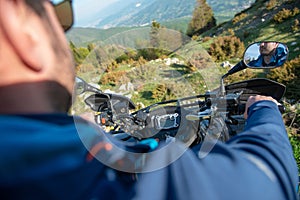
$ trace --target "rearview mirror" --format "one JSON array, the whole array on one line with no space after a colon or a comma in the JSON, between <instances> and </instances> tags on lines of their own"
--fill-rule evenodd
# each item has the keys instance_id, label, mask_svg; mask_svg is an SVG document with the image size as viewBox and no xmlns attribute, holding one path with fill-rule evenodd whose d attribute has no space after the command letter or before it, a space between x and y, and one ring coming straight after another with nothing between
<instances>
[{"instance_id":1,"label":"rearview mirror","mask_svg":"<svg viewBox=\"0 0 300 200\"><path fill-rule=\"evenodd\" d=\"M75 82L75 92L78 96L79 95L85 92L93 92L97 94L98 93L102 93L102 91L94 86L85 82L84 80L78 77L76 77Z\"/></svg>"},{"instance_id":2,"label":"rearview mirror","mask_svg":"<svg viewBox=\"0 0 300 200\"><path fill-rule=\"evenodd\" d=\"M247 48L244 54L244 58L243 59L246 66L250 68L274 68L282 66L286 61L288 56L288 48L285 44L278 42L272 42L269 41L265 42L260 42L254 43L247 47Z\"/></svg>"},{"instance_id":3,"label":"rearview mirror","mask_svg":"<svg viewBox=\"0 0 300 200\"><path fill-rule=\"evenodd\" d=\"M85 91L86 86L84 85L86 85L85 81L78 77L76 77L75 80L75 91L77 95L80 94L84 93Z\"/></svg>"}]
</instances>

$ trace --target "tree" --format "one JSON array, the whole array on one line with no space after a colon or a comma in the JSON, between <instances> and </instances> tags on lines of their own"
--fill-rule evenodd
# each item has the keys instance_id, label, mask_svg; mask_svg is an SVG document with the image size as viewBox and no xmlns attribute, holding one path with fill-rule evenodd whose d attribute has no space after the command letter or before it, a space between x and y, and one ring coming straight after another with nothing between
<instances>
[{"instance_id":1,"label":"tree","mask_svg":"<svg viewBox=\"0 0 300 200\"><path fill-rule=\"evenodd\" d=\"M159 40L160 40L159 36L159 32L161 27L160 23L157 22L154 20L153 19L150 33L150 43L153 48L158 48L159 46Z\"/></svg>"},{"instance_id":2,"label":"tree","mask_svg":"<svg viewBox=\"0 0 300 200\"><path fill-rule=\"evenodd\" d=\"M87 48L81 47L77 48L73 42L71 40L69 44L69 45L74 57L76 67L77 66L78 66L83 63L83 62L87 56L88 56L90 52Z\"/></svg>"},{"instance_id":3,"label":"tree","mask_svg":"<svg viewBox=\"0 0 300 200\"><path fill-rule=\"evenodd\" d=\"M154 20L153 20L151 25L151 29L149 33L149 37L150 39L148 48L142 48L138 49L138 51L137 58L142 57L146 60L151 61L149 60L154 60L161 57L162 56L169 53L165 48L164 50L164 42L165 42L167 38L163 37L167 35L164 34L165 27L162 27L159 23ZM168 34L167 37L169 36Z\"/></svg>"},{"instance_id":4,"label":"tree","mask_svg":"<svg viewBox=\"0 0 300 200\"><path fill-rule=\"evenodd\" d=\"M194 35L199 35L204 32L210 29L215 26L216 26L216 20L214 17L213 12L211 8L206 2L206 0L197 0L197 3L195 8L193 12L193 16L188 26L187 33L187 35L191 37Z\"/></svg>"}]
</instances>

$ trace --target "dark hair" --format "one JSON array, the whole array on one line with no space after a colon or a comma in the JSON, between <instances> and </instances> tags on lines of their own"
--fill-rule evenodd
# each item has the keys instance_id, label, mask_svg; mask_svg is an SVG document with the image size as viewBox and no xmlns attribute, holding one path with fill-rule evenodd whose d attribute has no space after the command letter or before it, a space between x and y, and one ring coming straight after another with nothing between
<instances>
[{"instance_id":1,"label":"dark hair","mask_svg":"<svg viewBox=\"0 0 300 200\"><path fill-rule=\"evenodd\" d=\"M50 25L50 21L47 15L46 10L43 4L46 0L25 0L26 4L40 17L44 19L47 24ZM49 28L49 26L46 27Z\"/></svg>"},{"instance_id":2,"label":"dark hair","mask_svg":"<svg viewBox=\"0 0 300 200\"><path fill-rule=\"evenodd\" d=\"M42 0L25 0L26 4L32 8L38 15L42 17L43 16L45 16L45 12L46 12L44 7L42 3L44 1Z\"/></svg>"}]
</instances>

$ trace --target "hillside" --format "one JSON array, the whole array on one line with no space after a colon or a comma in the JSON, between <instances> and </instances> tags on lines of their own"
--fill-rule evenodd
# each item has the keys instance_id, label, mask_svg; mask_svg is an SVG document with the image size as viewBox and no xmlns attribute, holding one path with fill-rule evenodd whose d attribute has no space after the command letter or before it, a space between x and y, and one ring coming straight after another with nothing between
<instances>
[{"instance_id":1,"label":"hillside","mask_svg":"<svg viewBox=\"0 0 300 200\"><path fill-rule=\"evenodd\" d=\"M147 4L142 1L134 7L131 5L125 8L119 13L115 13L108 18L100 22L96 27L101 27L132 26L142 26L149 25L153 19L160 22L168 20L172 20L178 18L190 16L195 4L195 0L187 0L183 1L179 0L173 0L172 2L164 0L165 1L157 0L151 3Z\"/></svg>"},{"instance_id":2,"label":"hillside","mask_svg":"<svg viewBox=\"0 0 300 200\"><path fill-rule=\"evenodd\" d=\"M244 70L228 78L230 82L257 77L267 77L287 85L287 91L285 95L285 104L287 109L283 116L294 151L294 154L300 170L300 105L299 101L300 93L300 22L300 0L257 0L252 6L238 13L230 20L221 24L209 31L187 43L188 39L174 32L160 28L160 30L147 28L119 28L103 30L93 29L78 29L76 34L71 32L71 38L77 35L78 39L82 42L92 41L96 44L91 51L82 47L72 49L78 63L77 74L87 80L97 84L104 90L109 90L126 95L139 105L148 105L155 102L203 93L209 89L215 89L215 82L218 87L220 75L224 74L229 68L222 68L219 62L212 62L214 57L208 54L211 44L220 43L217 39L227 36L231 38L238 38L241 42L239 46L246 46L253 42L266 40L271 41L279 41L287 44L289 48L289 61L283 67L269 71L269 75L258 70ZM234 64L241 60L241 55L227 60ZM177 45L173 48L168 48L165 42ZM168 51L161 51L153 50L153 47L161 48ZM176 20L171 20L170 24L177 26ZM154 35L160 35L160 38L150 37ZM116 36L118 32L123 32Z\"/></svg>"},{"instance_id":3,"label":"hillside","mask_svg":"<svg viewBox=\"0 0 300 200\"><path fill-rule=\"evenodd\" d=\"M234 18L217 26L199 37L194 45L198 45L209 51L210 45L220 36L237 36L244 44L246 46L253 42L266 40L279 41L287 44L290 50L289 57L290 60L298 57L300 53L299 45L300 41L299 12L298 6L300 5L300 0L281 0L280 2L275 0L257 0L252 6L236 14ZM75 29L74 33L68 35L72 42L77 41L82 43L85 42L85 46L89 43L99 43L100 41L103 43L110 44L114 49L114 40L118 42L115 45L123 51L125 49L129 47L136 49L151 43L150 34L154 31L149 28L143 27L138 28L134 27L128 28L119 28L121 27L104 30L92 29ZM168 43L173 43L181 40L180 35L172 42L172 33L162 33L161 37L168 37ZM101 55L94 57L93 64L89 65L89 69L93 65L96 67L102 63ZM290 11L295 9L295 14L285 14L286 10ZM234 65L240 58L235 58L230 60ZM281 16L281 20L275 20L274 16ZM176 26L176 20L172 22L170 23ZM115 50L110 50L110 52L120 52ZM114 63L113 68L118 68ZM95 49L98 53L102 51ZM102 71L111 71L105 69ZM128 44L124 46L124 42ZM126 51L132 51L132 49ZM87 32L89 33L87 37ZM85 57L79 59L81 60Z\"/></svg>"},{"instance_id":4,"label":"hillside","mask_svg":"<svg viewBox=\"0 0 300 200\"><path fill-rule=\"evenodd\" d=\"M207 0L207 4L211 6L212 10L214 11L214 15L216 19L218 24L231 20L235 14L241 11L246 9L252 5L255 1L255 0L232 0L222 0L224 1L216 0Z\"/></svg>"},{"instance_id":5,"label":"hillside","mask_svg":"<svg viewBox=\"0 0 300 200\"><path fill-rule=\"evenodd\" d=\"M300 50L298 47L300 43L300 28L298 23L296 22L300 20L300 15L298 14L294 16L289 15L285 13L282 13L283 20L281 23L274 21L274 16L284 9L291 11L300 7L300 0L283 0L279 1L257 0L252 6L245 10L235 15L235 17L231 20L222 24L203 34L202 37L213 36L231 35L233 30L235 35L239 37L243 41L246 46L253 42L265 40L274 40L282 42L287 44L290 49L290 60L296 57L300 54ZM203 44L204 46L207 44Z\"/></svg>"},{"instance_id":6,"label":"hillside","mask_svg":"<svg viewBox=\"0 0 300 200\"><path fill-rule=\"evenodd\" d=\"M178 0L142 0L136 1L128 0L130 1L122 2L118 1L114 4L110 5L106 10L105 17L99 16L99 23L95 26L98 28L105 28L125 26L140 26L149 25L153 19L161 23L165 21L173 20L178 18L191 17L196 4L196 0L184 0L186 1ZM207 2L212 8L219 23L226 21L233 17L234 14L250 6L255 0L242 1L244 0L225 0L221 1L213 0L207 0Z\"/></svg>"},{"instance_id":7,"label":"hillside","mask_svg":"<svg viewBox=\"0 0 300 200\"><path fill-rule=\"evenodd\" d=\"M77 46L85 46L89 43L97 42L100 41L104 41L109 38L113 35L126 31L133 29L136 29L136 27L117 27L115 28L106 29L86 28L72 28L66 35L68 40L73 42Z\"/></svg>"},{"instance_id":8,"label":"hillside","mask_svg":"<svg viewBox=\"0 0 300 200\"><path fill-rule=\"evenodd\" d=\"M95 17L94 22L90 22L92 27L88 28L83 28L77 27L68 32L67 36L70 41L80 46L84 46L91 42L107 40L106 39L115 34L128 30L140 27L149 26L152 20L156 20L157 21L167 28L176 30L185 33L189 22L190 22L195 5L196 0L184 0L186 1L178 0L142 0L138 1L134 0L129 0L127 1L117 1L98 13L92 13ZM215 19L216 17L218 23L230 20L235 14L248 7L255 1L253 0L244 1L242 0L226 0L222 1L212 0L207 0L207 3L211 6L214 11Z\"/></svg>"}]
</instances>

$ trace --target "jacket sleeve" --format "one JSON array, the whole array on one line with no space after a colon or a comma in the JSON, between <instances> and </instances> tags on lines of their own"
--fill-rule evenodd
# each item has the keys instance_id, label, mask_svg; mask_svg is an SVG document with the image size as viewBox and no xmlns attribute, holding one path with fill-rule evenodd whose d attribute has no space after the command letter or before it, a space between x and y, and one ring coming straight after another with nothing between
<instances>
[{"instance_id":1,"label":"jacket sleeve","mask_svg":"<svg viewBox=\"0 0 300 200\"><path fill-rule=\"evenodd\" d=\"M255 163L269 176L274 175L276 182L280 184L283 193L286 199L296 199L295 195L298 181L298 171L297 166L285 127L280 113L276 104L270 101L258 101L250 107L248 115L249 115L244 133L243 133L232 139L228 144L235 150L243 153ZM259 160L265 164L265 168L256 163Z\"/></svg>"},{"instance_id":2,"label":"jacket sleeve","mask_svg":"<svg viewBox=\"0 0 300 200\"><path fill-rule=\"evenodd\" d=\"M170 165L162 169L149 173L141 175L141 179L137 186L137 199L241 199L245 200L256 199L278 199L297 199L296 186L297 186L298 172L297 167L281 115L276 104L270 101L260 101L252 105L249 109L248 121L244 132L234 137L226 143L214 142L211 143L212 147L203 159L198 156L201 152L201 145L197 146L193 151L188 150L177 160ZM175 149L169 149L169 153L162 155L156 159L168 159Z\"/></svg>"}]
</instances>

